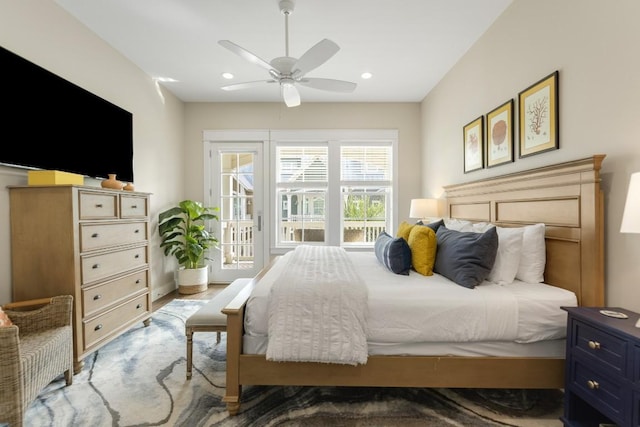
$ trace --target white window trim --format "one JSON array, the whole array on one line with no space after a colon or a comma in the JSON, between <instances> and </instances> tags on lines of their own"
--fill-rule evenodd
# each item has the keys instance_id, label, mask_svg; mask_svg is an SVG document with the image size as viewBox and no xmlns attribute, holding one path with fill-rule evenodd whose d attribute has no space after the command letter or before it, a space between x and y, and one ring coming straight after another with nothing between
<instances>
[{"instance_id":1,"label":"white window trim","mask_svg":"<svg viewBox=\"0 0 640 427\"><path fill-rule=\"evenodd\" d=\"M287 143L299 144L306 142L310 144L317 143L342 143L361 142L369 145L379 143L391 144L393 158L391 214L390 221L393 225L397 224L398 208L398 131L393 129L334 129L330 130L271 130L269 135L270 147L269 161L270 191L270 211L275 213L276 187L275 177L276 165L276 144ZM328 213L326 218L327 228L335 228L334 224L341 225L340 206L334 206L339 199L330 197L327 201L326 209ZM338 158L333 158L330 150L329 167L329 188L334 188L332 184L334 180L340 181L340 166L339 152L332 153ZM289 248L285 246L277 246L277 240L276 233L271 233L270 245L272 254L286 252ZM326 244L331 245L340 245L339 237L329 235ZM372 250L368 246L365 250ZM272 223L271 228L277 225Z\"/></svg>"}]
</instances>

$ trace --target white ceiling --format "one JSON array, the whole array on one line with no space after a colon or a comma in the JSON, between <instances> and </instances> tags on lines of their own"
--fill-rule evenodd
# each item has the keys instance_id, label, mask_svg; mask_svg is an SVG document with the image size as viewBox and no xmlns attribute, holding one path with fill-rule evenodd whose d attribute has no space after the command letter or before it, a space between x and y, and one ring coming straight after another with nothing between
<instances>
[{"instance_id":1,"label":"white ceiling","mask_svg":"<svg viewBox=\"0 0 640 427\"><path fill-rule=\"evenodd\" d=\"M352 81L359 84L353 93L336 93L299 86L302 102L420 102L508 6L511 0L298 0L294 12L289 18L289 55L297 58L322 39L329 38L340 46L340 52L306 76ZM161 83L184 102L277 102L281 100L278 86L272 84L257 88L223 92L220 87L225 85L271 78L266 70L243 59L217 44L218 40L227 39L269 62L276 57L285 56L285 16L280 12L277 0L56 0L57 3L152 77L169 77L178 82ZM221 75L224 71L235 74L234 80L226 80ZM365 71L373 73L373 78L364 81L360 76Z\"/></svg>"}]
</instances>

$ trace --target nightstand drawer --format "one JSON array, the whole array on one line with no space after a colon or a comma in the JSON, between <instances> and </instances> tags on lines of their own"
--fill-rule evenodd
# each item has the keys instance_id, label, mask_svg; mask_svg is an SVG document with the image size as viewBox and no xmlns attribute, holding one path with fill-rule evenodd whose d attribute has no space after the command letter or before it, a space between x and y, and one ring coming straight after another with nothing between
<instances>
[{"instance_id":1,"label":"nightstand drawer","mask_svg":"<svg viewBox=\"0 0 640 427\"><path fill-rule=\"evenodd\" d=\"M585 357L591 358L590 363L595 364L600 368L609 369L612 374L621 375L626 375L628 347L629 343L625 340L580 321L574 321L573 325L574 329L572 336L573 338L572 342L568 343L576 353Z\"/></svg>"},{"instance_id":2,"label":"nightstand drawer","mask_svg":"<svg viewBox=\"0 0 640 427\"><path fill-rule=\"evenodd\" d=\"M629 407L632 391L626 386L623 379L606 375L591 369L576 359L575 357L572 362L570 383L568 385L573 391L587 401L597 410L617 423L624 425L628 425L629 420L624 419L630 414L625 414L624 409Z\"/></svg>"}]
</instances>

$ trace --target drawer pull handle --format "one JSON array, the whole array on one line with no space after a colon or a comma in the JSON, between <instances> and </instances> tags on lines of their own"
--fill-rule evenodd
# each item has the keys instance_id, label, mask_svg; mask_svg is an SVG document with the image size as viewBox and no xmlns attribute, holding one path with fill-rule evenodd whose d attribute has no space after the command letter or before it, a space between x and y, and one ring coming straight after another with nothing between
<instances>
[{"instance_id":1,"label":"drawer pull handle","mask_svg":"<svg viewBox=\"0 0 640 427\"><path fill-rule=\"evenodd\" d=\"M135 284L139 284L141 282L140 279L137 279L135 282Z\"/></svg>"},{"instance_id":2,"label":"drawer pull handle","mask_svg":"<svg viewBox=\"0 0 640 427\"><path fill-rule=\"evenodd\" d=\"M98 233L94 233L90 236L93 238L97 238L99 235Z\"/></svg>"},{"instance_id":3,"label":"drawer pull handle","mask_svg":"<svg viewBox=\"0 0 640 427\"><path fill-rule=\"evenodd\" d=\"M94 264L92 267L92 269L98 269L100 267L99 264Z\"/></svg>"},{"instance_id":4,"label":"drawer pull handle","mask_svg":"<svg viewBox=\"0 0 640 427\"><path fill-rule=\"evenodd\" d=\"M137 205L133 205L132 204L131 209L137 209Z\"/></svg>"},{"instance_id":5,"label":"drawer pull handle","mask_svg":"<svg viewBox=\"0 0 640 427\"><path fill-rule=\"evenodd\" d=\"M596 341L591 341L591 339L588 343L589 348L593 350L597 350L601 348L600 343Z\"/></svg>"},{"instance_id":6,"label":"drawer pull handle","mask_svg":"<svg viewBox=\"0 0 640 427\"><path fill-rule=\"evenodd\" d=\"M143 305L139 304L136 306L136 309L140 309L142 306Z\"/></svg>"},{"instance_id":7,"label":"drawer pull handle","mask_svg":"<svg viewBox=\"0 0 640 427\"><path fill-rule=\"evenodd\" d=\"M104 206L101 204L96 204L95 207L97 208L101 208Z\"/></svg>"},{"instance_id":8,"label":"drawer pull handle","mask_svg":"<svg viewBox=\"0 0 640 427\"><path fill-rule=\"evenodd\" d=\"M135 234L139 233L139 229L137 229L134 231L134 235Z\"/></svg>"},{"instance_id":9,"label":"drawer pull handle","mask_svg":"<svg viewBox=\"0 0 640 427\"><path fill-rule=\"evenodd\" d=\"M97 300L101 299L101 295L100 294L96 294L93 298L93 300Z\"/></svg>"},{"instance_id":10,"label":"drawer pull handle","mask_svg":"<svg viewBox=\"0 0 640 427\"><path fill-rule=\"evenodd\" d=\"M103 328L103 325L102 324L98 324L94 329L94 331L97 331Z\"/></svg>"},{"instance_id":11,"label":"drawer pull handle","mask_svg":"<svg viewBox=\"0 0 640 427\"><path fill-rule=\"evenodd\" d=\"M599 389L599 383L596 381L590 380L586 382L588 383L587 384L589 389L594 390Z\"/></svg>"},{"instance_id":12,"label":"drawer pull handle","mask_svg":"<svg viewBox=\"0 0 640 427\"><path fill-rule=\"evenodd\" d=\"M139 254L135 254L134 258L137 259L141 256Z\"/></svg>"}]
</instances>

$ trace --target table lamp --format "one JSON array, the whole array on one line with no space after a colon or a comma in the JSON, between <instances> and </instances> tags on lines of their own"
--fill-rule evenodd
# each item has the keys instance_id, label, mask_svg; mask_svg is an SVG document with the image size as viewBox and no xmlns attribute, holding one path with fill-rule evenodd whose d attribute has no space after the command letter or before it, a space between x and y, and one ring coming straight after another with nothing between
<instances>
[{"instance_id":1,"label":"table lamp","mask_svg":"<svg viewBox=\"0 0 640 427\"><path fill-rule=\"evenodd\" d=\"M623 233L640 233L640 172L636 172L631 175L622 221L620 232Z\"/></svg>"},{"instance_id":2,"label":"table lamp","mask_svg":"<svg viewBox=\"0 0 640 427\"><path fill-rule=\"evenodd\" d=\"M429 222L428 219L430 217L436 217L438 213L438 199L424 198L426 199L412 199L411 201L409 217L412 218L418 218L424 222Z\"/></svg>"},{"instance_id":3,"label":"table lamp","mask_svg":"<svg viewBox=\"0 0 640 427\"><path fill-rule=\"evenodd\" d=\"M631 175L622 221L620 232L623 233L640 233L640 172L636 172ZM636 327L640 328L640 318L635 325Z\"/></svg>"}]
</instances>

